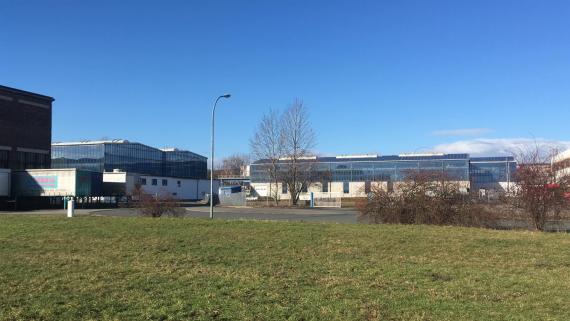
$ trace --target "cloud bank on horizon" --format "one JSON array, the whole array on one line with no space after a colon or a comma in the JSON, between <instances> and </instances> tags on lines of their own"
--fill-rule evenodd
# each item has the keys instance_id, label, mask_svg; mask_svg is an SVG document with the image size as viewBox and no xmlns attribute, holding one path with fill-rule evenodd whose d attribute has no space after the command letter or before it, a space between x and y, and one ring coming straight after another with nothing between
<instances>
[{"instance_id":1,"label":"cloud bank on horizon","mask_svg":"<svg viewBox=\"0 0 570 321\"><path fill-rule=\"evenodd\" d=\"M462 129L440 130L432 132L433 137L434 136L449 136L447 137L456 136L471 136L471 137L484 135L485 134L493 132L495 130L488 128L464 128Z\"/></svg>"},{"instance_id":2,"label":"cloud bank on horizon","mask_svg":"<svg viewBox=\"0 0 570 321\"><path fill-rule=\"evenodd\" d=\"M553 150L564 151L570 149L570 141L554 140L539 138L534 139L530 138L497 138L493 139L479 138L478 139L462 140L450 143L436 145L433 149L435 152L448 153L468 153L474 156L504 156L516 154L537 146L542 150Z\"/></svg>"}]
</instances>

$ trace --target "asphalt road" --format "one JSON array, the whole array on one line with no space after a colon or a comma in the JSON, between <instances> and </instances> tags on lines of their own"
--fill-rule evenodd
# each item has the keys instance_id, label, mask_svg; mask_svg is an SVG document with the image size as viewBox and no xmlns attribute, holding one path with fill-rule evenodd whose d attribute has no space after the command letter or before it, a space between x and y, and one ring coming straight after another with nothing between
<instances>
[{"instance_id":1,"label":"asphalt road","mask_svg":"<svg viewBox=\"0 0 570 321\"><path fill-rule=\"evenodd\" d=\"M354 209L326 208L302 209L274 208L221 207L215 207L215 219L232 220L246 219L253 220L288 221L333 223L350 224L358 223L358 212ZM78 209L75 214L78 216L111 216L132 217L141 216L137 209L119 208L114 209ZM57 215L66 216L66 211L62 209L58 210L43 210L12 212L0 211L0 215ZM190 217L205 218L209 217L209 207L205 206L182 208L186 217ZM547 231L561 232L570 232L570 220L564 220L559 222L548 222L546 228ZM509 220L502 220L498 222L497 228L502 229L528 229L527 223Z\"/></svg>"},{"instance_id":2,"label":"asphalt road","mask_svg":"<svg viewBox=\"0 0 570 321\"><path fill-rule=\"evenodd\" d=\"M357 211L353 209L327 208L301 209L275 208L257 208L235 207L214 207L215 219L234 220L241 219L264 220L287 221L324 222L335 223L357 223ZM81 216L115 216L128 217L139 216L140 214L136 209L124 208L117 208L115 209L80 209L76 210L76 215ZM206 218L209 217L209 207L204 206L184 208L185 216L190 217ZM60 210L43 210L20 212L0 212L0 214L27 215L66 215L66 211L62 209Z\"/></svg>"},{"instance_id":3,"label":"asphalt road","mask_svg":"<svg viewBox=\"0 0 570 321\"><path fill-rule=\"evenodd\" d=\"M216 207L214 210L214 217L221 219L243 219L266 220L290 221L325 222L340 223L357 223L357 211L353 209L329 208L298 209L278 208L244 208ZM209 207L194 207L186 209L190 217L209 217Z\"/></svg>"}]
</instances>

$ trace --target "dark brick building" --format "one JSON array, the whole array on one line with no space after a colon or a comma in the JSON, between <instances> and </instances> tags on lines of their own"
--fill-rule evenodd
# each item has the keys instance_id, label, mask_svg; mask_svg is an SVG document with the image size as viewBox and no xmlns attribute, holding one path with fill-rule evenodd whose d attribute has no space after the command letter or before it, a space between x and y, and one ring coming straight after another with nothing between
<instances>
[{"instance_id":1,"label":"dark brick building","mask_svg":"<svg viewBox=\"0 0 570 321\"><path fill-rule=\"evenodd\" d=\"M3 86L0 86L0 168L8 168L14 170L36 168L50 168L51 154L52 102L55 100L51 97Z\"/></svg>"}]
</instances>

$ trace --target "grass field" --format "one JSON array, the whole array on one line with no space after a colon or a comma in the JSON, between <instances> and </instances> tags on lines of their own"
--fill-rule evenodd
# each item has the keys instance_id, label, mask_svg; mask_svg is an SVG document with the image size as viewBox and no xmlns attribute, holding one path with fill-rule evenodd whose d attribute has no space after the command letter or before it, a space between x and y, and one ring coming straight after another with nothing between
<instances>
[{"instance_id":1,"label":"grass field","mask_svg":"<svg viewBox=\"0 0 570 321\"><path fill-rule=\"evenodd\" d=\"M0 216L0 320L416 320L570 320L570 235L497 231L453 227L348 225L235 221L230 222L193 219L176 219L80 217L76 218L25 216Z\"/></svg>"}]
</instances>

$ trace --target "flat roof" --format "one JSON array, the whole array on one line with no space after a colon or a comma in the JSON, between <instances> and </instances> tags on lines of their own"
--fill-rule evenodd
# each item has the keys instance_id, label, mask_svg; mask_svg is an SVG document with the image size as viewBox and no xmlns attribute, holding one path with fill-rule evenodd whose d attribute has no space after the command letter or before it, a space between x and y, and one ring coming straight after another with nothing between
<instances>
[{"instance_id":1,"label":"flat roof","mask_svg":"<svg viewBox=\"0 0 570 321\"><path fill-rule=\"evenodd\" d=\"M53 97L36 93L23 90L6 86L0 85L0 90L2 90L24 95L30 96L38 98L50 100L52 103L55 99Z\"/></svg>"},{"instance_id":2,"label":"flat roof","mask_svg":"<svg viewBox=\"0 0 570 321\"><path fill-rule=\"evenodd\" d=\"M303 162L347 162L356 161L360 162L371 161L403 161L426 160L469 160L469 154L429 154L431 155L421 154L413 155L412 153L404 156L398 155L388 155L384 156L370 155L371 156L358 155L355 157L340 156L342 157L332 156L319 157L319 156L299 160ZM268 162L268 159L255 161L253 164L260 164ZM287 162L288 159L280 159L279 162Z\"/></svg>"},{"instance_id":3,"label":"flat roof","mask_svg":"<svg viewBox=\"0 0 570 321\"><path fill-rule=\"evenodd\" d=\"M470 158L471 162L498 162L511 161L515 161L514 157L512 156L491 156L489 157L472 157Z\"/></svg>"},{"instance_id":4,"label":"flat roof","mask_svg":"<svg viewBox=\"0 0 570 321\"><path fill-rule=\"evenodd\" d=\"M51 146L67 146L88 145L111 144L136 144L143 145L161 152L172 153L176 152L185 153L191 154L195 156L208 159L207 157L188 150L183 150L176 148L158 148L147 145L137 142L121 139L115 139L113 140L89 140L73 142L52 142Z\"/></svg>"},{"instance_id":5,"label":"flat roof","mask_svg":"<svg viewBox=\"0 0 570 321\"><path fill-rule=\"evenodd\" d=\"M72 142L54 142L50 145L55 146L63 146L78 145L82 145L103 144L112 144L137 143L135 142L131 142L127 140L118 139L116 140L92 140L94 141L88 140L84 141Z\"/></svg>"}]
</instances>

